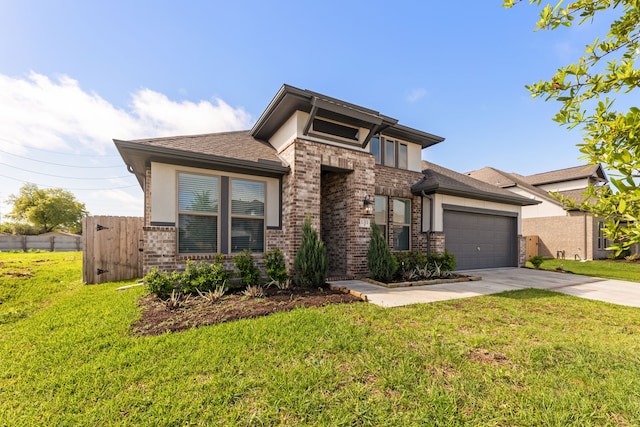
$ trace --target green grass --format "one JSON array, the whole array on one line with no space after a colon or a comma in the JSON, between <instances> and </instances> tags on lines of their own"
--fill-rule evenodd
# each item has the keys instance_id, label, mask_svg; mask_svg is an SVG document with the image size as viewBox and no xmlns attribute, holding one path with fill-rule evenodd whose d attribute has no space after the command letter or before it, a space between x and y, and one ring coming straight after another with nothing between
<instances>
[{"instance_id":1,"label":"green grass","mask_svg":"<svg viewBox=\"0 0 640 427\"><path fill-rule=\"evenodd\" d=\"M613 279L640 282L640 263L618 262L607 260L597 260L584 262L572 260L550 259L545 259L539 268L546 270L554 270L560 267L565 270L578 274ZM527 262L527 266L532 267L531 263Z\"/></svg>"},{"instance_id":2,"label":"green grass","mask_svg":"<svg viewBox=\"0 0 640 427\"><path fill-rule=\"evenodd\" d=\"M551 292L530 290L424 305L385 309L369 304L334 305L318 309L305 309L157 337L136 338L129 335L130 326L140 315L135 301L145 292L140 288L116 291L121 282L86 286L79 283L79 270L55 278L66 286L31 285L39 273L31 266L36 275L11 286L14 290L23 287L21 302L31 308L24 315L0 325L0 425L297 425L358 426L467 425L494 426L639 425L640 413L640 310L582 299ZM62 267L64 256L58 261L51 261L49 272ZM0 254L3 271L11 254ZM7 282L0 275L3 292Z\"/></svg>"}]
</instances>

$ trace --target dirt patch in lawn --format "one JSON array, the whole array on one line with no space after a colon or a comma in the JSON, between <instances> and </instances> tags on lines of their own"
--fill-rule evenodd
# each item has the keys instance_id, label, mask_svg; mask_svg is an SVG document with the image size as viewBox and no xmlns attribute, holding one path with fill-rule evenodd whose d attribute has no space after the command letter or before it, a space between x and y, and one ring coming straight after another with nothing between
<instances>
[{"instance_id":1,"label":"dirt patch in lawn","mask_svg":"<svg viewBox=\"0 0 640 427\"><path fill-rule=\"evenodd\" d=\"M139 303L142 309L140 320L133 325L133 334L139 336L158 335L168 332L175 332L203 326L217 324L242 319L259 317L300 307L319 307L331 304L338 304L364 302L359 297L326 287L309 289L305 288L295 288L284 290L272 288L264 289L264 297L252 297L244 296L239 292L227 294L217 301L209 302L205 298L192 296L182 300L179 308L169 309L166 302L153 295L148 295L142 298Z\"/></svg>"}]
</instances>

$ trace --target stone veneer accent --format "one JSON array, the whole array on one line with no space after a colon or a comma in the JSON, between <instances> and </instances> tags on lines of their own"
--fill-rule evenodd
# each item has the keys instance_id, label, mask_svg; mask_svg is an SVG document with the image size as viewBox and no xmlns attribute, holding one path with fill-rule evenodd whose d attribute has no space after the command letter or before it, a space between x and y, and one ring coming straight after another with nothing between
<instances>
[{"instance_id":1,"label":"stone veneer accent","mask_svg":"<svg viewBox=\"0 0 640 427\"><path fill-rule=\"evenodd\" d=\"M519 248L518 257L518 267L521 267L525 265L526 261L526 239L524 236L520 235L518 237L518 250Z\"/></svg>"}]
</instances>

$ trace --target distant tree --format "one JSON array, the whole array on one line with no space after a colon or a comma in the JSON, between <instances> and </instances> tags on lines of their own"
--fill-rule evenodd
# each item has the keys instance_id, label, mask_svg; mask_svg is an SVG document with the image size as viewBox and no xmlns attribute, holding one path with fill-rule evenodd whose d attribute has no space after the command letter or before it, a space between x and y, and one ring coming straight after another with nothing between
<instances>
[{"instance_id":1,"label":"distant tree","mask_svg":"<svg viewBox=\"0 0 640 427\"><path fill-rule=\"evenodd\" d=\"M640 109L632 105L625 111L613 110L614 100L611 96L618 98L640 87L640 70L634 65L640 54L640 3L635 0L575 0L566 2L560 1L554 6L547 4L541 10L537 28L544 30L554 30L561 26L571 26L577 18L577 25L590 23L596 18L613 19L608 32L586 46L582 56L574 63L560 68L550 79L526 86L533 96L560 102L561 106L553 120L569 128L580 127L584 132L583 142L577 145L590 163L602 163L611 173L610 180L614 190L607 187L588 189L588 200L579 207L606 219L605 233L615 242L612 246L619 253L640 241ZM509 8L525 0L504 0L503 6ZM531 4L542 7L542 0L527 0Z\"/></svg>"},{"instance_id":2,"label":"distant tree","mask_svg":"<svg viewBox=\"0 0 640 427\"><path fill-rule=\"evenodd\" d=\"M22 222L28 222L32 224L42 233L58 230L62 231L75 232L81 231L81 219L88 214L84 204L77 201L73 194L60 188L40 189L34 184L28 183L20 188L19 194L9 196L8 202L13 205L13 209L6 217Z\"/></svg>"}]
</instances>

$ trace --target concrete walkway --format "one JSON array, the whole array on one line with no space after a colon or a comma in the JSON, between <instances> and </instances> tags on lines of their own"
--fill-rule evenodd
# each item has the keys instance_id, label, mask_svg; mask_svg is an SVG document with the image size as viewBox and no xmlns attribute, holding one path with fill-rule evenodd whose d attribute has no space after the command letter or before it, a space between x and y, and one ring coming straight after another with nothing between
<instances>
[{"instance_id":1,"label":"concrete walkway","mask_svg":"<svg viewBox=\"0 0 640 427\"><path fill-rule=\"evenodd\" d=\"M366 295L368 301L382 307L392 307L418 303L425 303L499 293L506 291L531 288L555 291L584 298L608 302L621 305L640 307L640 283L605 279L571 274L521 268L500 268L496 269L470 270L458 272L465 275L480 276L483 280L476 281L398 288L388 288L357 280L333 281L333 285L342 286Z\"/></svg>"}]
</instances>

